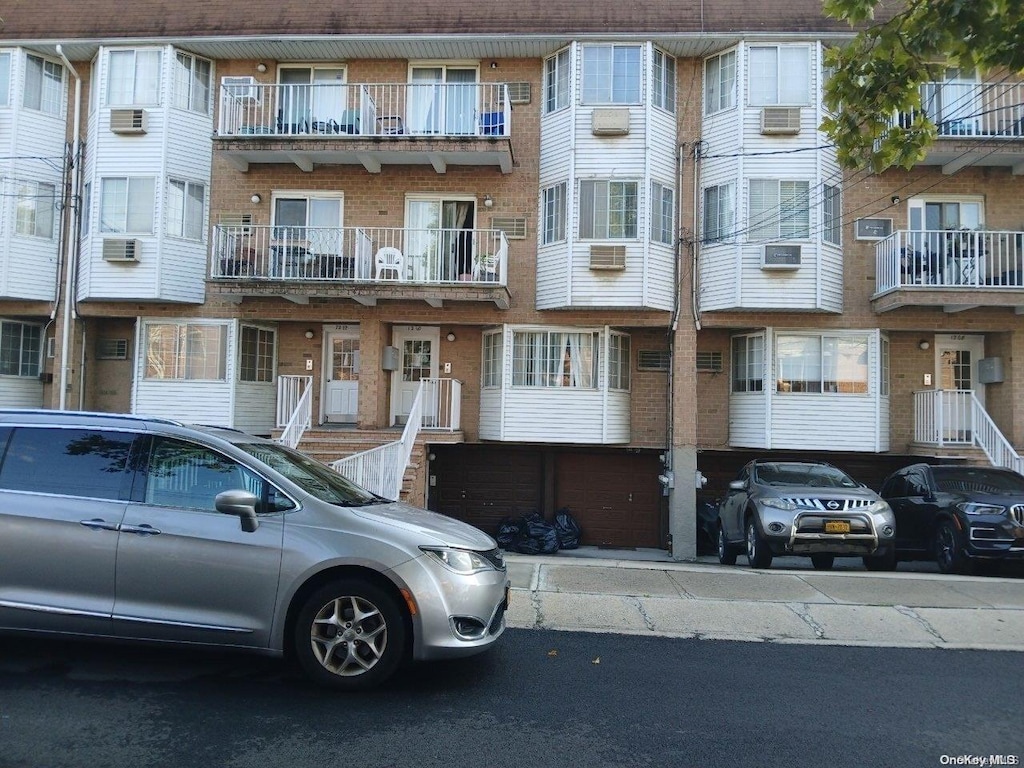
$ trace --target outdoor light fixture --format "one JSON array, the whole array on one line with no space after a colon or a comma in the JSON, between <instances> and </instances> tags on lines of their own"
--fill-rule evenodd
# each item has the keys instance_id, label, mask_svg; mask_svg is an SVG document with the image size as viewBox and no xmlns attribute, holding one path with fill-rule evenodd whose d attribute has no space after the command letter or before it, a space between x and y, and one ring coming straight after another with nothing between
<instances>
[{"instance_id":1,"label":"outdoor light fixture","mask_svg":"<svg viewBox=\"0 0 1024 768\"><path fill-rule=\"evenodd\" d=\"M304 334L305 338L308 339L313 339L315 334L313 330L309 329L307 329Z\"/></svg>"},{"instance_id":2,"label":"outdoor light fixture","mask_svg":"<svg viewBox=\"0 0 1024 768\"><path fill-rule=\"evenodd\" d=\"M265 73L267 70L267 66L265 63L261 62L259 63L258 63L256 67L257 71L261 73Z\"/></svg>"},{"instance_id":3,"label":"outdoor light fixture","mask_svg":"<svg viewBox=\"0 0 1024 768\"><path fill-rule=\"evenodd\" d=\"M491 69L497 69L498 67L498 62L496 61L491 61L489 65Z\"/></svg>"},{"instance_id":4,"label":"outdoor light fixture","mask_svg":"<svg viewBox=\"0 0 1024 768\"><path fill-rule=\"evenodd\" d=\"M896 205L900 204L902 198L898 195L894 195L891 197L891 201L892 205Z\"/></svg>"},{"instance_id":5,"label":"outdoor light fixture","mask_svg":"<svg viewBox=\"0 0 1024 768\"><path fill-rule=\"evenodd\" d=\"M257 204L261 203L262 199L260 195L258 193L254 193L251 197L251 201L253 204Z\"/></svg>"},{"instance_id":6,"label":"outdoor light fixture","mask_svg":"<svg viewBox=\"0 0 1024 768\"><path fill-rule=\"evenodd\" d=\"M453 342L456 340L456 336L453 332L449 332L446 336L446 340L449 342Z\"/></svg>"},{"instance_id":7,"label":"outdoor light fixture","mask_svg":"<svg viewBox=\"0 0 1024 768\"><path fill-rule=\"evenodd\" d=\"M484 194L483 203L486 208L492 208L494 203L492 196L488 194Z\"/></svg>"},{"instance_id":8,"label":"outdoor light fixture","mask_svg":"<svg viewBox=\"0 0 1024 768\"><path fill-rule=\"evenodd\" d=\"M921 350L928 350L930 347L930 343L926 340L921 340L918 345Z\"/></svg>"}]
</instances>

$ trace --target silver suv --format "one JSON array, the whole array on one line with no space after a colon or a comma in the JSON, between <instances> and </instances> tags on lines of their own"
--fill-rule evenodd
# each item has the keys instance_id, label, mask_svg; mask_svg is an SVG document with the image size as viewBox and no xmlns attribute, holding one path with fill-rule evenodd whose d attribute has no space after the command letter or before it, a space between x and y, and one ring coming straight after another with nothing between
<instances>
[{"instance_id":1,"label":"silver suv","mask_svg":"<svg viewBox=\"0 0 1024 768\"><path fill-rule=\"evenodd\" d=\"M752 568L769 568L774 555L809 555L815 569L831 569L835 556L862 556L867 569L890 570L895 567L895 520L891 509L876 493L830 464L815 462L776 461L756 460L747 464L730 484L729 489L719 508L718 551L720 563L732 565L743 547Z\"/></svg>"},{"instance_id":2,"label":"silver suv","mask_svg":"<svg viewBox=\"0 0 1024 768\"><path fill-rule=\"evenodd\" d=\"M320 463L274 442L227 429L186 426L164 420L105 414L0 410L0 623L2 629L223 646L292 655L313 680L344 689L361 689L383 682L406 657L421 660L471 655L489 648L503 632L510 585L500 551L489 535L456 520L372 495Z\"/></svg>"}]
</instances>

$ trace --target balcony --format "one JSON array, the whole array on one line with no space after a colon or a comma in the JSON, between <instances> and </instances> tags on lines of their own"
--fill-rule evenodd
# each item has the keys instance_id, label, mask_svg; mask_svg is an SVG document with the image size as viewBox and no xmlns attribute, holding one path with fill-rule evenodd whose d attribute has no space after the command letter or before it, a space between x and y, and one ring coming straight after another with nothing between
<instances>
[{"instance_id":1,"label":"balcony","mask_svg":"<svg viewBox=\"0 0 1024 768\"><path fill-rule=\"evenodd\" d=\"M933 82L920 85L922 110L937 126L937 139L930 147L920 165L941 166L944 174L952 174L967 166L1013 167L1014 173L1024 173L1024 83L989 83ZM900 125L909 125L915 113L901 113L897 119Z\"/></svg>"},{"instance_id":2,"label":"balcony","mask_svg":"<svg viewBox=\"0 0 1024 768\"><path fill-rule=\"evenodd\" d=\"M962 230L896 231L876 244L876 292L872 298L874 311L881 312L905 306L941 306L949 313L981 306L1024 307L1024 231Z\"/></svg>"},{"instance_id":3,"label":"balcony","mask_svg":"<svg viewBox=\"0 0 1024 768\"><path fill-rule=\"evenodd\" d=\"M251 164L292 163L308 173L317 165L361 164L369 173L379 173L383 165L431 165L437 173L444 174L448 166L495 166L505 173L512 171L511 108L506 84L489 83L333 84L284 85L280 84L222 84L214 149L240 171L247 172Z\"/></svg>"},{"instance_id":4,"label":"balcony","mask_svg":"<svg viewBox=\"0 0 1024 768\"><path fill-rule=\"evenodd\" d=\"M213 232L208 291L240 300L245 297L283 296L298 303L307 303L310 297L349 298L371 307L380 299L422 300L437 308L445 301L493 301L500 309L508 309L510 296L507 288L508 242L502 230L373 228L367 227L315 227L215 226Z\"/></svg>"}]
</instances>

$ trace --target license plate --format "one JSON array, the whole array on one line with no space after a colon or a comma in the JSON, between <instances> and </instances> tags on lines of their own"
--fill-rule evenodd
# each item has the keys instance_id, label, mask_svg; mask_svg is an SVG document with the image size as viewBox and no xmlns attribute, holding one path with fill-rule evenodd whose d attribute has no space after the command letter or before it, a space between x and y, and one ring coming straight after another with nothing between
<instances>
[{"instance_id":1,"label":"license plate","mask_svg":"<svg viewBox=\"0 0 1024 768\"><path fill-rule=\"evenodd\" d=\"M850 532L850 525L849 521L841 520L834 521L825 521L824 528L825 533L832 533L837 534Z\"/></svg>"}]
</instances>

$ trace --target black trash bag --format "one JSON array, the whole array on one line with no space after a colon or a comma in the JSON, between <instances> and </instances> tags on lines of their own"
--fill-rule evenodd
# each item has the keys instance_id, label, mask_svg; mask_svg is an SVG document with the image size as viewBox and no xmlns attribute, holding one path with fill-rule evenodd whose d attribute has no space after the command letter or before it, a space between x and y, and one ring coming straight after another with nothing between
<instances>
[{"instance_id":1,"label":"black trash bag","mask_svg":"<svg viewBox=\"0 0 1024 768\"><path fill-rule=\"evenodd\" d=\"M519 536L521 531L521 523L513 520L506 516L499 524L495 538L499 547L504 550L509 551L513 550L515 543Z\"/></svg>"},{"instance_id":2,"label":"black trash bag","mask_svg":"<svg viewBox=\"0 0 1024 768\"><path fill-rule=\"evenodd\" d=\"M574 549L579 547L581 536L581 530L579 525L575 518L571 515L570 510L566 507L558 510L555 515L554 525L557 535L560 549Z\"/></svg>"},{"instance_id":3,"label":"black trash bag","mask_svg":"<svg viewBox=\"0 0 1024 768\"><path fill-rule=\"evenodd\" d=\"M553 524L548 522L537 512L523 518L520 523L520 534L514 545L515 551L524 554L555 554L559 550L557 533Z\"/></svg>"}]
</instances>

